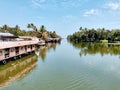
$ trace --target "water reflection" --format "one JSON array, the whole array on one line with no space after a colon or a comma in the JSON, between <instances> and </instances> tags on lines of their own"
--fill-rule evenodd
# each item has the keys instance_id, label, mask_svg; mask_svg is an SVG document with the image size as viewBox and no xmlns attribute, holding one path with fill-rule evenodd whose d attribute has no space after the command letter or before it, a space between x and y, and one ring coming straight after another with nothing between
<instances>
[{"instance_id":1,"label":"water reflection","mask_svg":"<svg viewBox=\"0 0 120 90\"><path fill-rule=\"evenodd\" d=\"M80 56L90 54L97 54L98 53L102 55L100 56L104 56L105 54L116 55L120 55L120 45L112 45L97 43L80 43L70 42L75 48L80 49L80 53L79 54Z\"/></svg>"},{"instance_id":2,"label":"water reflection","mask_svg":"<svg viewBox=\"0 0 120 90\"><path fill-rule=\"evenodd\" d=\"M106 45L104 46L91 43L92 44L86 43L81 43L77 44L71 43L73 46L69 45L71 44L66 43L66 39L65 41L64 39L60 46L56 45L55 44L54 49L52 45L54 45L53 44L46 46L41 47L38 49L39 55L37 65L32 72L27 75L14 83L2 89L3 90L49 90L119 90L120 88L120 69L119 71L120 65L120 61L118 57L118 52L115 56L114 52L112 56L109 54L112 52L108 52L107 49L110 50L109 48L112 47L112 46ZM87 55L85 56L80 57L79 55L79 51L81 53L82 51L83 50L93 50L90 52L87 51ZM41 54L46 57L45 59L46 61L42 63L41 58ZM103 49L102 51L103 51L104 57L103 57L99 54L102 53L101 50L99 49ZM112 51L114 51L114 48L119 46L114 46L113 45ZM82 54L83 56L84 54L84 53ZM43 53L44 51L44 55Z\"/></svg>"},{"instance_id":3,"label":"water reflection","mask_svg":"<svg viewBox=\"0 0 120 90\"><path fill-rule=\"evenodd\" d=\"M44 61L46 57L47 52L51 50L54 50L55 52L57 45L61 44L59 43L48 43L44 46L40 46L36 51L36 54L41 57L42 60Z\"/></svg>"},{"instance_id":4,"label":"water reflection","mask_svg":"<svg viewBox=\"0 0 120 90\"><path fill-rule=\"evenodd\" d=\"M36 66L37 62L37 56L34 54L27 56L15 61L13 61L5 65L0 65L0 87L1 87L8 84L17 79L21 77L29 72Z\"/></svg>"}]
</instances>

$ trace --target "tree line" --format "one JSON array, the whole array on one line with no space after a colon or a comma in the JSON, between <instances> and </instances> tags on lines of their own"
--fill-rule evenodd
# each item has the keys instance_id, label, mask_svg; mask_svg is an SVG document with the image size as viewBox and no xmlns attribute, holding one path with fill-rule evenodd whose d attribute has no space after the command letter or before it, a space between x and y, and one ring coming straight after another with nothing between
<instances>
[{"instance_id":1,"label":"tree line","mask_svg":"<svg viewBox=\"0 0 120 90\"><path fill-rule=\"evenodd\" d=\"M56 38L61 36L57 35L55 31L51 32L53 31L47 31L44 25L43 25L39 28L38 28L32 23L31 23L27 25L27 28L31 28L33 30L23 30L19 27L21 26L16 25L15 27L11 27L7 25L6 24L1 27L0 28L0 32L7 32L12 34L16 36L35 36L39 38L45 39L50 38Z\"/></svg>"},{"instance_id":2,"label":"tree line","mask_svg":"<svg viewBox=\"0 0 120 90\"><path fill-rule=\"evenodd\" d=\"M120 41L120 29L116 29L110 30L103 28L94 29L93 27L93 29L89 29L81 27L80 27L78 32L73 33L72 35L68 35L67 38L68 40L82 42L97 42L98 41L99 42L101 40L108 40L110 42L116 41Z\"/></svg>"}]
</instances>

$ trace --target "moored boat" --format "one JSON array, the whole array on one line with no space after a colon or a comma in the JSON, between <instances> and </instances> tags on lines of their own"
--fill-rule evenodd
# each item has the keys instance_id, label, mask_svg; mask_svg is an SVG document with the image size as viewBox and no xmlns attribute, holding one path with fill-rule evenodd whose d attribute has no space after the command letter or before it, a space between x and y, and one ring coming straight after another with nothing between
<instances>
[{"instance_id":1,"label":"moored boat","mask_svg":"<svg viewBox=\"0 0 120 90\"><path fill-rule=\"evenodd\" d=\"M17 59L15 58L20 57L25 54L28 54L35 51L36 47L36 46L38 43L38 41L29 40L25 41L26 40L22 41L16 41L14 36L10 35L6 34L8 35L4 35L3 32L1 37L5 36L5 39L2 38L0 44L0 61L2 61L4 65L5 63L6 65L6 60L10 58L12 58ZM13 40L9 40L9 38L11 39Z\"/></svg>"}]
</instances>

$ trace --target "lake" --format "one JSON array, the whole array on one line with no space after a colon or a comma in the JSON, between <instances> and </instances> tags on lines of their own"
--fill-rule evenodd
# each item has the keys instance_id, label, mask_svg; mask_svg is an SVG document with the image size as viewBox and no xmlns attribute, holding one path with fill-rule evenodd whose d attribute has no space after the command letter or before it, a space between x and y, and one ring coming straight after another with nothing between
<instances>
[{"instance_id":1,"label":"lake","mask_svg":"<svg viewBox=\"0 0 120 90\"><path fill-rule=\"evenodd\" d=\"M3 66L2 64L0 67L1 72L0 73L3 73L0 78L4 77L6 80L1 79L1 85L3 84L2 81L3 80L3 82L11 82L8 79L12 78L12 82L6 85L0 89L1 90L120 90L120 46L116 46L104 44L94 43L77 43L67 42L67 40L62 40L62 42L58 44L52 43L54 44L49 44L45 46L41 46L36 52L37 56L36 55L32 55L22 60L13 61ZM13 80L15 79L11 76L15 76L12 74L9 75L11 69L12 69L14 74L15 73L16 71L17 76L20 75L17 79ZM16 66L15 70L9 67L11 64L13 68L15 64ZM3 76L4 72L8 72L9 70L8 76L4 75ZM20 67L24 67L25 68L20 68Z\"/></svg>"}]
</instances>

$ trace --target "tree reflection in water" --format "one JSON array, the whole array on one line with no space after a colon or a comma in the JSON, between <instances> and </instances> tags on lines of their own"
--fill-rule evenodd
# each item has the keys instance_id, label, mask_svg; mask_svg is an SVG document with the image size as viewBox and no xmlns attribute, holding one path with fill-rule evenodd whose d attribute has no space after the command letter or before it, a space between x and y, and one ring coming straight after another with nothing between
<instances>
[{"instance_id":1,"label":"tree reflection in water","mask_svg":"<svg viewBox=\"0 0 120 90\"><path fill-rule=\"evenodd\" d=\"M47 52L53 49L55 51L58 44L61 44L59 43L48 43L44 46L41 46L38 48L36 52L38 56L40 56L43 61L45 60Z\"/></svg>"},{"instance_id":2,"label":"tree reflection in water","mask_svg":"<svg viewBox=\"0 0 120 90\"><path fill-rule=\"evenodd\" d=\"M3 86L8 84L21 77L31 71L37 64L37 56L34 54L27 56L15 61L12 61L10 62L5 65L0 65L0 87L4 87Z\"/></svg>"},{"instance_id":3,"label":"tree reflection in water","mask_svg":"<svg viewBox=\"0 0 120 90\"><path fill-rule=\"evenodd\" d=\"M75 48L80 49L80 53L79 54L80 56L90 54L97 54L98 53L102 55L100 56L104 56L105 54L116 55L120 55L120 45L111 45L99 43L87 43L83 42L79 43L75 42L70 42Z\"/></svg>"}]
</instances>

